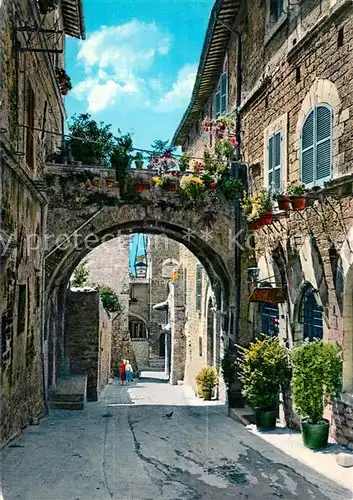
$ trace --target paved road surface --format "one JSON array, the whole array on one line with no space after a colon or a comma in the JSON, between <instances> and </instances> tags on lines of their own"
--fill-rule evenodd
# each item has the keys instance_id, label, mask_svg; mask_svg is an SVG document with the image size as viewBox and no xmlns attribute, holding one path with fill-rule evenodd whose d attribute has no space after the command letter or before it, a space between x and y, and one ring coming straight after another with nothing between
<instances>
[{"instance_id":1,"label":"paved road surface","mask_svg":"<svg viewBox=\"0 0 353 500\"><path fill-rule=\"evenodd\" d=\"M180 386L171 387L165 381L144 377L128 389L117 382L107 387L100 402L88 404L84 412L54 411L37 426L33 426L3 451L3 500L197 500L258 499L335 500L352 499L352 494L279 451L229 418L224 406L213 403L207 406L189 398Z\"/></svg>"}]
</instances>

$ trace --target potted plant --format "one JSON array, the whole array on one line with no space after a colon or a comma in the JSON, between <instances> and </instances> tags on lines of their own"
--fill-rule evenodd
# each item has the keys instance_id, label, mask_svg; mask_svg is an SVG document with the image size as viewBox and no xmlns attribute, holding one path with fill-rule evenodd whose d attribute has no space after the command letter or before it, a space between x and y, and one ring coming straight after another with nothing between
<instances>
[{"instance_id":1,"label":"potted plant","mask_svg":"<svg viewBox=\"0 0 353 500\"><path fill-rule=\"evenodd\" d=\"M207 173L206 173L202 175L201 178L206 188L213 189L215 189L217 186L217 181L216 181L214 176L212 176Z\"/></svg>"},{"instance_id":2,"label":"potted plant","mask_svg":"<svg viewBox=\"0 0 353 500\"><path fill-rule=\"evenodd\" d=\"M291 354L293 374L292 383L292 392L295 410L296 409L302 417L301 428L304 445L309 448L314 449L320 448L327 445L329 432L329 421L323 418L323 414L325 402L329 400L341 389L342 377L342 360L341 353L336 343L330 342L323 342L323 340L314 340L312 341L306 341L301 345L293 349Z\"/></svg>"},{"instance_id":3,"label":"potted plant","mask_svg":"<svg viewBox=\"0 0 353 500\"><path fill-rule=\"evenodd\" d=\"M264 430L269 430L276 427L276 421L278 410L278 398L279 392L288 386L290 378L290 370L287 350L277 337L270 337L264 335L262 339L254 341L248 348L238 346L240 353L238 358L239 374L239 378L242 383L242 395L255 410L257 429Z\"/></svg>"},{"instance_id":4,"label":"potted plant","mask_svg":"<svg viewBox=\"0 0 353 500\"><path fill-rule=\"evenodd\" d=\"M137 152L134 159L136 168L138 169L142 169L143 167L144 162L143 159L143 154L141 152Z\"/></svg>"},{"instance_id":5,"label":"potted plant","mask_svg":"<svg viewBox=\"0 0 353 500\"><path fill-rule=\"evenodd\" d=\"M184 175L181 180L180 185L181 189L191 198L195 200L199 197L201 197L204 191L205 186L201 178L197 176L193 175Z\"/></svg>"},{"instance_id":6,"label":"potted plant","mask_svg":"<svg viewBox=\"0 0 353 500\"><path fill-rule=\"evenodd\" d=\"M148 183L146 177L142 175L136 174L132 174L130 178L130 186L134 189L136 193L141 193L145 190L148 185Z\"/></svg>"},{"instance_id":7,"label":"potted plant","mask_svg":"<svg viewBox=\"0 0 353 500\"><path fill-rule=\"evenodd\" d=\"M271 198L269 192L265 190L262 190L250 196L245 195L241 204L242 212L245 219L250 225L251 229L255 230L261 227L266 224L270 224L272 221L272 205Z\"/></svg>"},{"instance_id":8,"label":"potted plant","mask_svg":"<svg viewBox=\"0 0 353 500\"><path fill-rule=\"evenodd\" d=\"M218 384L218 379L217 372L215 368L210 366L205 366L197 376L197 383L199 391L202 392L204 400L211 400L213 388Z\"/></svg>"},{"instance_id":9,"label":"potted plant","mask_svg":"<svg viewBox=\"0 0 353 500\"><path fill-rule=\"evenodd\" d=\"M226 176L222 176L222 177L219 183L219 187L226 199L230 200L234 198L236 196L240 196L244 188L243 184L241 180L230 177L227 174Z\"/></svg>"},{"instance_id":10,"label":"potted plant","mask_svg":"<svg viewBox=\"0 0 353 500\"><path fill-rule=\"evenodd\" d=\"M292 206L294 210L301 210L305 209L306 205L306 199L305 195L306 191L304 185L297 182L293 182L287 189L287 193L289 196Z\"/></svg>"},{"instance_id":11,"label":"potted plant","mask_svg":"<svg viewBox=\"0 0 353 500\"><path fill-rule=\"evenodd\" d=\"M282 193L277 196L278 207L280 211L286 211L290 210L291 206L291 204L290 197L287 195Z\"/></svg>"},{"instance_id":12,"label":"potted plant","mask_svg":"<svg viewBox=\"0 0 353 500\"><path fill-rule=\"evenodd\" d=\"M178 181L176 175L171 174L173 173L168 173L164 175L163 175L162 179L163 183L163 188L167 190L168 191L176 191L178 187Z\"/></svg>"},{"instance_id":13,"label":"potted plant","mask_svg":"<svg viewBox=\"0 0 353 500\"><path fill-rule=\"evenodd\" d=\"M62 96L63 95L67 95L68 91L70 91L72 88L71 78L67 75L66 71L62 68L61 68L56 67L56 72Z\"/></svg>"}]
</instances>

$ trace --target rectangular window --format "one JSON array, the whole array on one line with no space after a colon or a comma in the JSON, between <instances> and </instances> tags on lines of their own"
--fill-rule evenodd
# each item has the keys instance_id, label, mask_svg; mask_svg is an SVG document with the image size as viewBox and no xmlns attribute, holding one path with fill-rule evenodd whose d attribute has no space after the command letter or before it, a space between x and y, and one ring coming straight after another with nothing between
<instances>
[{"instance_id":1,"label":"rectangular window","mask_svg":"<svg viewBox=\"0 0 353 500\"><path fill-rule=\"evenodd\" d=\"M284 11L284 0L270 0L270 22L272 23L276 23L281 17Z\"/></svg>"},{"instance_id":2,"label":"rectangular window","mask_svg":"<svg viewBox=\"0 0 353 500\"><path fill-rule=\"evenodd\" d=\"M26 323L26 319L27 297L27 286L25 285L19 285L18 288L18 308L17 329L17 333L18 335L22 334L25 330Z\"/></svg>"},{"instance_id":3,"label":"rectangular window","mask_svg":"<svg viewBox=\"0 0 353 500\"><path fill-rule=\"evenodd\" d=\"M26 162L28 167L32 170L34 169L34 139L35 117L35 96L32 88L28 82L27 97L27 112L26 145Z\"/></svg>"},{"instance_id":4,"label":"rectangular window","mask_svg":"<svg viewBox=\"0 0 353 500\"><path fill-rule=\"evenodd\" d=\"M202 292L202 267L201 265L197 265L196 272L196 311L201 312Z\"/></svg>"},{"instance_id":5,"label":"rectangular window","mask_svg":"<svg viewBox=\"0 0 353 500\"><path fill-rule=\"evenodd\" d=\"M282 186L282 165L281 167L282 160L282 156L281 152L282 146L282 135L281 131L277 131L269 140L268 145L268 185L269 189L276 192L281 190Z\"/></svg>"},{"instance_id":6,"label":"rectangular window","mask_svg":"<svg viewBox=\"0 0 353 500\"><path fill-rule=\"evenodd\" d=\"M228 63L226 57L223 68L222 73L219 80L214 98L213 107L213 116L217 118L221 115L226 113L228 109Z\"/></svg>"}]
</instances>

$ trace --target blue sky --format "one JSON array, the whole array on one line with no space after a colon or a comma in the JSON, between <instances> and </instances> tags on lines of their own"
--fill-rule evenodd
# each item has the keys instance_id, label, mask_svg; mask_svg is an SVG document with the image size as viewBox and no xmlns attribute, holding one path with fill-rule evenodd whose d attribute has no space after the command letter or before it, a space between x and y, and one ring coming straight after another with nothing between
<instances>
[{"instance_id":1,"label":"blue sky","mask_svg":"<svg viewBox=\"0 0 353 500\"><path fill-rule=\"evenodd\" d=\"M74 88L66 99L68 117L75 113L89 112L95 120L113 124L113 131L132 132L135 147L148 148L154 139L170 140L189 102L213 0L84 0L84 9L87 41L80 41L70 38L66 39L66 70L71 77Z\"/></svg>"}]
</instances>

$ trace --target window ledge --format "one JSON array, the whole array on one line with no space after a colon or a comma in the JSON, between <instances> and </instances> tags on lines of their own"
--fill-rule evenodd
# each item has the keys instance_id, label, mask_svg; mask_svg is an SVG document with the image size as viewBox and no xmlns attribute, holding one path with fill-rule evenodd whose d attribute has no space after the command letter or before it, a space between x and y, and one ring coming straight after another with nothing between
<instances>
[{"instance_id":1,"label":"window ledge","mask_svg":"<svg viewBox=\"0 0 353 500\"><path fill-rule=\"evenodd\" d=\"M288 16L288 12L283 12L281 16L275 23L271 23L266 26L265 36L264 39L264 43L265 45L269 43L270 41L287 20Z\"/></svg>"}]
</instances>

